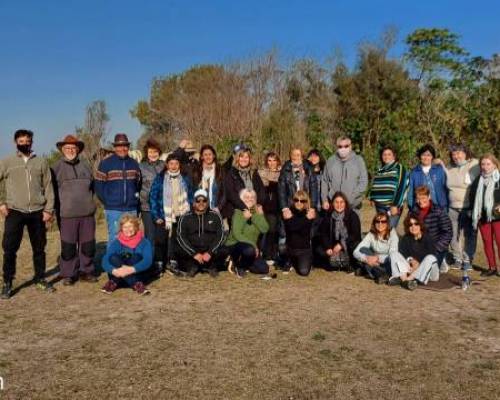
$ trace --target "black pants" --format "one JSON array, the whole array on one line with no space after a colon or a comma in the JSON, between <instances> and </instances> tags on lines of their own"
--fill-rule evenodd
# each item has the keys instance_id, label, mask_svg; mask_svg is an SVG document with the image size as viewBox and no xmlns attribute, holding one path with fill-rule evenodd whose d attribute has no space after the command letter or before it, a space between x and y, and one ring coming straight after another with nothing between
<instances>
[{"instance_id":1,"label":"black pants","mask_svg":"<svg viewBox=\"0 0 500 400\"><path fill-rule=\"evenodd\" d=\"M266 219L268 222L269 228L268 232L263 235L261 240L260 247L262 251L264 259L269 260L273 260L277 259L278 255L279 228L279 220L277 214L265 214Z\"/></svg>"},{"instance_id":2,"label":"black pants","mask_svg":"<svg viewBox=\"0 0 500 400\"><path fill-rule=\"evenodd\" d=\"M287 248L287 253L288 259L298 274L302 276L306 276L310 273L312 266L312 249L293 249Z\"/></svg>"},{"instance_id":3,"label":"black pants","mask_svg":"<svg viewBox=\"0 0 500 400\"><path fill-rule=\"evenodd\" d=\"M170 231L166 229L164 224L159 225L155 223L154 244L154 260L155 262L159 261L163 262L163 265L167 265L170 260L176 258L174 257L176 250L176 224L173 224L171 229L172 233L170 235Z\"/></svg>"},{"instance_id":4,"label":"black pants","mask_svg":"<svg viewBox=\"0 0 500 400\"><path fill-rule=\"evenodd\" d=\"M202 263L198 263L194 258L186 253L183 249L178 246L176 251L175 258L178 262L180 269L189 273L195 273L203 271L209 271L213 269L220 270L224 263L224 258L222 253L217 253L212 256L209 262Z\"/></svg>"},{"instance_id":5,"label":"black pants","mask_svg":"<svg viewBox=\"0 0 500 400\"><path fill-rule=\"evenodd\" d=\"M15 278L16 270L16 260L18 251L23 237L24 227L27 227L33 254L33 261L35 273L34 278L35 281L43 279L46 271L46 259L45 248L47 240L46 235L46 227L43 221L43 212L39 211L30 213L25 213L10 209L5 221L4 234L2 244L4 255L3 271L4 281L10 281Z\"/></svg>"},{"instance_id":6,"label":"black pants","mask_svg":"<svg viewBox=\"0 0 500 400\"><path fill-rule=\"evenodd\" d=\"M228 246L228 250L231 255L231 257L237 268L244 270L248 270L252 273L257 274L265 274L269 273L269 268L267 264L261 257L257 257L257 255L254 247L249 244L241 242L239 242L231 246Z\"/></svg>"}]
</instances>

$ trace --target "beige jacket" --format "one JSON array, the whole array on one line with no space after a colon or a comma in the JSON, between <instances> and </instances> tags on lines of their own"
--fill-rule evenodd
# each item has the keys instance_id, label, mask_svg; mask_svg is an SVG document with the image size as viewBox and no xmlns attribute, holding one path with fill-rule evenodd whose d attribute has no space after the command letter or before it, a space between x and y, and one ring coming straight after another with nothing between
<instances>
[{"instance_id":1,"label":"beige jacket","mask_svg":"<svg viewBox=\"0 0 500 400\"><path fill-rule=\"evenodd\" d=\"M467 209L471 207L469 203L469 193L472 182L479 176L480 170L477 159L472 159L462 166L453 166L446 170L447 174L447 186L449 190L449 204L450 208L459 209Z\"/></svg>"},{"instance_id":2,"label":"beige jacket","mask_svg":"<svg viewBox=\"0 0 500 400\"><path fill-rule=\"evenodd\" d=\"M5 190L0 192L0 204L7 204L8 208L23 212L33 212L42 210L53 213L54 208L54 191L52 183L51 174L47 161L43 158L37 157L33 152L26 162L21 154L17 153L0 161L0 183L5 182Z\"/></svg>"}]
</instances>

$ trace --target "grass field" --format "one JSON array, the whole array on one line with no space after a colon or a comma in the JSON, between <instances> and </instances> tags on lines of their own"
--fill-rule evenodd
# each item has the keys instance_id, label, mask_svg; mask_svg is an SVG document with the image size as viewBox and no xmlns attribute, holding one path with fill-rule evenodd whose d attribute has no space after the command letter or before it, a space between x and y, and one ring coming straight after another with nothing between
<instances>
[{"instance_id":1,"label":"grass field","mask_svg":"<svg viewBox=\"0 0 500 400\"><path fill-rule=\"evenodd\" d=\"M4 384L0 399L371 399L500 399L500 277L480 282L466 292L459 290L440 291L420 290L413 291L377 285L370 281L341 273L315 270L309 278L300 278L294 273L267 282L249 275L240 281L224 272L215 281L204 274L190 281L166 276L151 285L152 296L141 298L130 290L121 290L109 297L99 292L106 276L101 275L99 284L80 283L68 288L56 283L57 293L43 294L28 284L9 301L0 302L0 376ZM17 286L29 281L32 275L29 246L26 239L19 253ZM51 231L48 249L48 269L54 274L59 247L57 234ZM99 226L98 240L105 240L104 227ZM484 264L482 252L477 261Z\"/></svg>"}]
</instances>

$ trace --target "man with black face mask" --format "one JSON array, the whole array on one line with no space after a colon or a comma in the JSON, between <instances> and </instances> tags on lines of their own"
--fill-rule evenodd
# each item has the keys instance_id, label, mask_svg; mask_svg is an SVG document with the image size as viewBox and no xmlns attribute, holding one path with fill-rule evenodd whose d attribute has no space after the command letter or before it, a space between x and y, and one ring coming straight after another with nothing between
<instances>
[{"instance_id":1,"label":"man with black face mask","mask_svg":"<svg viewBox=\"0 0 500 400\"><path fill-rule=\"evenodd\" d=\"M54 194L49 166L45 159L36 156L32 150L33 132L26 130L19 130L15 132L14 138L18 153L0 161L0 183L5 180L5 190L0 195L0 214L6 219L2 244L4 254L3 265L3 285L1 295L2 300L10 298L12 293L12 285L16 270L16 256L23 237L24 226L27 226L33 253L33 261L35 272L34 281L37 288L46 292L54 291L53 287L45 281L46 259L45 253L46 239L46 225L51 221L54 208Z\"/></svg>"}]
</instances>

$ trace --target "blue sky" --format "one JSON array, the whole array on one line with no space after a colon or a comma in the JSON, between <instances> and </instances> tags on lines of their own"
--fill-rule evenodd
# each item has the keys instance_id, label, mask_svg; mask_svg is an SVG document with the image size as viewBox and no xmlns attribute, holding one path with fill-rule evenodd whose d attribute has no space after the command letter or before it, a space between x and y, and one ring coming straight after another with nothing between
<instances>
[{"instance_id":1,"label":"blue sky","mask_svg":"<svg viewBox=\"0 0 500 400\"><path fill-rule=\"evenodd\" d=\"M400 29L400 43L406 34L419 27L446 27L462 36L461 42L471 53L486 56L500 52L500 2L496 1L371 1L232 1L224 0L188 1L148 0L138 1L116 0L56 1L0 0L0 157L12 151L12 133L21 126L35 131L35 149L41 153L50 151L57 139L73 131L75 126L82 124L85 106L92 100L104 99L107 103L111 119L110 132L125 131L134 140L141 134L141 127L128 114L139 98L147 98L152 77L181 71L194 64L228 62L277 47L282 55L289 57L309 56L321 59L328 56L336 48L340 48L346 60L351 63L355 60L356 46L360 41L376 39L386 26L395 25ZM403 51L399 44L394 54Z\"/></svg>"}]
</instances>

